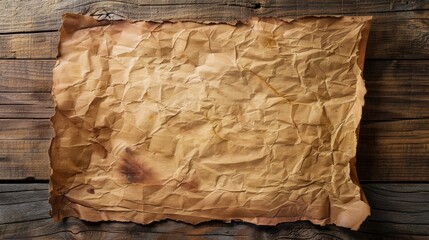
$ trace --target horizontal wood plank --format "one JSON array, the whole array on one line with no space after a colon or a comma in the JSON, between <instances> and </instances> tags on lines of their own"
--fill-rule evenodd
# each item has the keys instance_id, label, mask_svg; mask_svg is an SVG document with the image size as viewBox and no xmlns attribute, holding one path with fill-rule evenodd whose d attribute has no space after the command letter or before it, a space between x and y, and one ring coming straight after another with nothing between
<instances>
[{"instance_id":1,"label":"horizontal wood plank","mask_svg":"<svg viewBox=\"0 0 429 240\"><path fill-rule=\"evenodd\" d=\"M123 18L153 20L184 19L192 19L224 21L248 18L252 16L283 16L296 17L306 15L360 15L365 14L376 15L388 13L429 9L428 1L398 1L388 0L366 1L349 1L333 0L320 2L308 0L296 1L268 1L246 0L225 1L217 0L208 2L203 0L190 0L142 1L137 0L117 1L100 1L96 0L82 1L78 0L60 1L34 0L26 1L26 5L12 0L0 1L0 9L4 9L0 19L0 33L46 31L55 30L59 28L61 15L68 12L73 12L113 19Z\"/></svg>"},{"instance_id":2,"label":"horizontal wood plank","mask_svg":"<svg viewBox=\"0 0 429 240\"><path fill-rule=\"evenodd\" d=\"M365 62L364 72L365 84L367 89L367 93L365 97L365 105L363 111L363 121L385 121L402 119L425 118L429 118L429 61L423 60L404 61L396 60L372 60Z\"/></svg>"},{"instance_id":3,"label":"horizontal wood plank","mask_svg":"<svg viewBox=\"0 0 429 240\"><path fill-rule=\"evenodd\" d=\"M429 166L428 162L429 150L429 119L416 119L414 120L406 120L382 122L365 122L361 125L357 156L358 172L361 181L429 181ZM50 175L48 149L53 132L49 120L21 120L17 124L15 120L0 120L0 170L0 179L20 179L33 178L46 181Z\"/></svg>"},{"instance_id":4,"label":"horizontal wood plank","mask_svg":"<svg viewBox=\"0 0 429 240\"><path fill-rule=\"evenodd\" d=\"M17 140L0 140L0 179L4 180L9 179L48 179L50 174L50 168L48 151L50 144L50 140Z\"/></svg>"},{"instance_id":5,"label":"horizontal wood plank","mask_svg":"<svg viewBox=\"0 0 429 240\"><path fill-rule=\"evenodd\" d=\"M381 16L376 16L373 22L369 38L366 59L429 59L429 10L422 13L397 13L393 15ZM0 35L0 59L47 59L57 57L58 32L48 32L21 34L10 34ZM279 13L272 13L272 16L282 15ZM53 30L57 29L58 25Z\"/></svg>"},{"instance_id":6,"label":"horizontal wood plank","mask_svg":"<svg viewBox=\"0 0 429 240\"><path fill-rule=\"evenodd\" d=\"M202 239L378 239L383 238L390 239L399 237L409 239L425 239L429 234L429 219L425 213L429 211L429 205L426 204L429 199L429 184L364 184L363 188L372 209L372 215L368 218L357 232L331 225L323 227L317 226L305 221L281 224L271 227L235 222L228 224L215 221L205 223L194 226L180 222L170 221L164 221L147 225L141 225L132 223L110 222L90 223L73 218L69 218L57 223L53 222L48 215L49 208L47 184L0 184L0 191L0 232L0 238L35 238L52 239L63 238L72 239L77 238L90 239L149 238Z\"/></svg>"},{"instance_id":7,"label":"horizontal wood plank","mask_svg":"<svg viewBox=\"0 0 429 240\"><path fill-rule=\"evenodd\" d=\"M55 64L55 60L0 60L0 92L24 92L28 93L41 92L50 92L52 84L52 69Z\"/></svg>"},{"instance_id":8,"label":"horizontal wood plank","mask_svg":"<svg viewBox=\"0 0 429 240\"><path fill-rule=\"evenodd\" d=\"M34 119L44 119L48 118L53 115L54 110L53 107L46 107L38 105L29 105L25 104L27 105L0 105L0 119L29 119L27 118Z\"/></svg>"},{"instance_id":9,"label":"horizontal wood plank","mask_svg":"<svg viewBox=\"0 0 429 240\"><path fill-rule=\"evenodd\" d=\"M412 13L406 12L392 16L380 17L375 17L370 31L369 36L366 54L366 59L429 59L429 11L423 11L425 12ZM407 17L410 13L411 16Z\"/></svg>"},{"instance_id":10,"label":"horizontal wood plank","mask_svg":"<svg viewBox=\"0 0 429 240\"><path fill-rule=\"evenodd\" d=\"M56 31L52 32L31 33L17 34L10 34L0 35L0 59L52 59L56 58L57 54L57 48L59 40L59 33Z\"/></svg>"},{"instance_id":11,"label":"horizontal wood plank","mask_svg":"<svg viewBox=\"0 0 429 240\"><path fill-rule=\"evenodd\" d=\"M51 123L48 119L25 119L17 121L16 119L0 119L0 140L50 140L53 136L54 133L52 128Z\"/></svg>"},{"instance_id":12,"label":"horizontal wood plank","mask_svg":"<svg viewBox=\"0 0 429 240\"><path fill-rule=\"evenodd\" d=\"M366 79L367 94L365 97L366 101L363 112L363 121L387 121L405 119L414 119L429 118L429 70L429 60L367 60L365 64L364 78ZM53 101L50 95L52 78L52 69L55 63L55 60L0 60L0 92L4 92L0 95L0 118L49 118L53 112Z\"/></svg>"},{"instance_id":13,"label":"horizontal wood plank","mask_svg":"<svg viewBox=\"0 0 429 240\"><path fill-rule=\"evenodd\" d=\"M17 92L19 93L11 92L3 92L0 96L0 104L3 105L35 105L52 107L53 102L52 100L52 96L50 93L40 92L33 92L25 93Z\"/></svg>"},{"instance_id":14,"label":"horizontal wood plank","mask_svg":"<svg viewBox=\"0 0 429 240\"><path fill-rule=\"evenodd\" d=\"M39 119L48 118L52 116L54 112L54 104L50 93L37 92L23 93L14 93L6 92L0 94L0 119L17 119L28 118Z\"/></svg>"},{"instance_id":15,"label":"horizontal wood plank","mask_svg":"<svg viewBox=\"0 0 429 240\"><path fill-rule=\"evenodd\" d=\"M429 119L416 119L412 120L405 120L381 122L365 122L361 124L357 154L357 166L360 179L366 181L429 181L429 136Z\"/></svg>"},{"instance_id":16,"label":"horizontal wood plank","mask_svg":"<svg viewBox=\"0 0 429 240\"><path fill-rule=\"evenodd\" d=\"M295 11L295 15L301 15L308 14L317 15L321 12L324 14L370 14L394 12L398 12L418 10L425 10L429 9L429 4L426 0L408 1L382 0L363 1L355 0L344 1L336 0L314 1L292 1L272 0L261 4L262 7L271 8L285 8L291 11Z\"/></svg>"},{"instance_id":17,"label":"horizontal wood plank","mask_svg":"<svg viewBox=\"0 0 429 240\"><path fill-rule=\"evenodd\" d=\"M429 216L428 218L429 206L427 203L429 200L429 183L415 184L364 184L363 188L371 209L371 216L364 222L359 231L366 233L386 233L374 236L373 239L393 239L397 238L402 239L427 239L429 235ZM410 237L409 233L412 233Z\"/></svg>"}]
</instances>

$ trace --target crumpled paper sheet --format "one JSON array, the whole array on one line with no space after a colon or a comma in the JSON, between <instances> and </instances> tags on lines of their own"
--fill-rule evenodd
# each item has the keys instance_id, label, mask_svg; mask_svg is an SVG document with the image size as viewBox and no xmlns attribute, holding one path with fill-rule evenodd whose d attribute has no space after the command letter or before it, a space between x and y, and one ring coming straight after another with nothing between
<instances>
[{"instance_id":1,"label":"crumpled paper sheet","mask_svg":"<svg viewBox=\"0 0 429 240\"><path fill-rule=\"evenodd\" d=\"M369 214L369 208L357 180L355 165L357 134L365 92L364 81L361 77L370 17L311 17L289 20L253 18L242 22L219 23L197 22L97 21L89 17L66 13L61 31L58 60L54 70L53 94L57 108L52 120L55 132L50 151L52 172L50 184L52 215L56 220L71 216L90 221L114 220L129 221L146 224L168 218L195 224L212 219L226 221L239 220L256 224L269 225L305 219L320 225L331 224L356 229Z\"/></svg>"}]
</instances>

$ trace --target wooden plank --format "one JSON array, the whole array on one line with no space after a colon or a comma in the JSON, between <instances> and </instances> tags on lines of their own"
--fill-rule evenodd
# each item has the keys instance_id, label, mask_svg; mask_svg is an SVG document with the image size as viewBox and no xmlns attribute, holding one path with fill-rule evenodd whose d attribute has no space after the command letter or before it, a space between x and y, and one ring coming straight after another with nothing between
<instances>
[{"instance_id":1,"label":"wooden plank","mask_svg":"<svg viewBox=\"0 0 429 240\"><path fill-rule=\"evenodd\" d=\"M317 240L328 239L357 239L366 239L366 235L362 233L357 233L335 227L321 227L313 225L308 222L302 222L282 224L275 228L256 226L248 224L235 222L228 224L216 222L212 222L195 226L179 222L169 220L145 226L132 223L109 222L97 223L84 222L74 218L69 218L59 223L55 223L48 217L40 219L32 219L28 222L0 225L0 229L6 229L0 236L10 237L29 237L37 239L159 239L202 240L244 240L253 239L257 240L280 239L313 239ZM15 230L17 233L10 233Z\"/></svg>"},{"instance_id":2,"label":"wooden plank","mask_svg":"<svg viewBox=\"0 0 429 240\"><path fill-rule=\"evenodd\" d=\"M25 183L18 183L20 184L14 183L15 184L7 183L0 183L0 195L4 193L22 192L29 191L46 191L47 189L47 184L45 183L39 184L41 183L29 183L31 184Z\"/></svg>"},{"instance_id":3,"label":"wooden plank","mask_svg":"<svg viewBox=\"0 0 429 240\"><path fill-rule=\"evenodd\" d=\"M52 128L51 123L48 119L23 119L18 121L15 119L0 119L0 140L50 140L53 136L54 133Z\"/></svg>"},{"instance_id":4,"label":"wooden plank","mask_svg":"<svg viewBox=\"0 0 429 240\"><path fill-rule=\"evenodd\" d=\"M0 60L0 90L2 93L7 92L50 92L52 80L52 69L56 61L50 60Z\"/></svg>"},{"instance_id":5,"label":"wooden plank","mask_svg":"<svg viewBox=\"0 0 429 240\"><path fill-rule=\"evenodd\" d=\"M429 59L429 45L428 41L429 31L429 21L428 10L422 14L418 13L408 14L410 13L399 13L392 16L379 16L374 19L369 38L367 54L367 59ZM46 59L57 57L58 32L42 32L40 33L16 34L10 34L0 35L0 59ZM272 16L281 15L280 13L273 13Z\"/></svg>"},{"instance_id":6,"label":"wooden plank","mask_svg":"<svg viewBox=\"0 0 429 240\"><path fill-rule=\"evenodd\" d=\"M367 92L365 99L366 102L364 107L363 121L380 121L417 118L429 118L429 61L423 60L405 61L393 60L372 60L365 62L364 75Z\"/></svg>"},{"instance_id":7,"label":"wooden plank","mask_svg":"<svg viewBox=\"0 0 429 240\"><path fill-rule=\"evenodd\" d=\"M0 113L1 111L0 119L29 119L27 118L36 119L44 119L48 118L53 115L54 110L53 107L46 107L38 105L0 105Z\"/></svg>"},{"instance_id":8,"label":"wooden plank","mask_svg":"<svg viewBox=\"0 0 429 240\"><path fill-rule=\"evenodd\" d=\"M67 12L73 12L116 19L122 18L156 20L177 19L193 19L222 21L249 18L251 16L288 16L295 17L305 15L352 15L367 14L376 15L382 13L429 9L429 4L425 1L397 1L389 0L367 1L349 1L333 0L321 2L308 0L296 1L268 1L246 0L225 1L215 0L209 2L202 0L191 0L141 1L137 0L119 1L105 1L91 0L83 2L79 0L60 1L36 0L26 1L25 5L13 0L5 0L0 3L0 9L4 10L0 17L0 33L21 32L48 31L58 29L61 15Z\"/></svg>"},{"instance_id":9,"label":"wooden plank","mask_svg":"<svg viewBox=\"0 0 429 240\"><path fill-rule=\"evenodd\" d=\"M290 223L285 223L270 227L236 222L229 224L214 221L194 226L180 222L164 221L147 225L141 225L132 223L110 222L90 223L73 218L69 218L58 223L53 223L48 214L50 207L47 201L48 195L47 184L0 184L0 191L0 222L0 238L33 238L37 237L47 239L65 238L69 239L80 238L86 239L149 238L201 239L354 239L373 239L388 238L425 239L429 234L429 218L425 213L429 211L429 184L364 184L363 188L372 209L372 214L364 223L359 232L333 226L320 227L305 221ZM15 188L20 190L9 191ZM22 186L28 186L27 190Z\"/></svg>"},{"instance_id":10,"label":"wooden plank","mask_svg":"<svg viewBox=\"0 0 429 240\"><path fill-rule=\"evenodd\" d=\"M52 107L53 105L52 95L50 93L46 92L31 92L27 93L17 92L3 92L0 96L0 104L3 105L39 105L43 106Z\"/></svg>"},{"instance_id":11,"label":"wooden plank","mask_svg":"<svg viewBox=\"0 0 429 240\"><path fill-rule=\"evenodd\" d=\"M37 61L33 60L17 61L10 61L0 60L0 92L2 92L0 96L0 119L39 118L48 118L53 115L54 109L53 110L54 104L50 92L52 77L52 68L54 64L54 60L49 60Z\"/></svg>"},{"instance_id":12,"label":"wooden plank","mask_svg":"<svg viewBox=\"0 0 429 240\"><path fill-rule=\"evenodd\" d=\"M361 126L357 157L359 179L363 181L429 181L429 166L428 162L429 150L429 119L408 120L379 122L364 122ZM0 120L0 127L0 168L0 179L18 179L33 178L41 180L48 180L50 172L49 165L48 149L53 132L49 120L44 120L10 120Z\"/></svg>"},{"instance_id":13,"label":"wooden plank","mask_svg":"<svg viewBox=\"0 0 429 240\"><path fill-rule=\"evenodd\" d=\"M34 119L39 118L48 118L52 116L54 112L54 104L50 93L42 93L38 92L28 93L13 93L8 92L0 94L0 119L32 118Z\"/></svg>"},{"instance_id":14,"label":"wooden plank","mask_svg":"<svg viewBox=\"0 0 429 240\"><path fill-rule=\"evenodd\" d=\"M382 236L387 239L397 238L404 239L427 239L429 236L429 216L428 218L429 207L428 203L429 199L429 183L424 183L420 184L364 184L363 188L372 210L371 215L364 223L359 231L367 233L378 233L383 232ZM379 240L381 236L373 236Z\"/></svg>"},{"instance_id":15,"label":"wooden plank","mask_svg":"<svg viewBox=\"0 0 429 240\"><path fill-rule=\"evenodd\" d=\"M27 1L25 5L16 2L12 0L8 0L0 2L0 9L4 9L2 16L0 16L0 33L21 32L46 31L55 30L59 28L62 14L69 12L73 12L90 15L101 18L118 19L126 18L135 19L149 19L153 20L178 18L183 19L197 18L203 20L232 20L237 17L244 18L248 18L253 11L250 4L243 3L241 7L240 4L224 4L220 1L213 1L213 3L205 3L202 1L183 1L179 2L169 1L160 4L154 2L140 5L139 1L135 0L130 0L125 2L117 1L102 1L92 0L83 2L78 0L66 1L35 1L37 0ZM16 21L8 21L8 19L13 19Z\"/></svg>"},{"instance_id":16,"label":"wooden plank","mask_svg":"<svg viewBox=\"0 0 429 240\"><path fill-rule=\"evenodd\" d=\"M0 59L52 59L56 58L57 54L57 47L59 40L59 34L56 30L55 32L50 32L18 34L10 34L0 35Z\"/></svg>"},{"instance_id":17,"label":"wooden plank","mask_svg":"<svg viewBox=\"0 0 429 240\"><path fill-rule=\"evenodd\" d=\"M48 151L50 141L46 140L0 140L0 179L49 179L50 169Z\"/></svg>"},{"instance_id":18,"label":"wooden plank","mask_svg":"<svg viewBox=\"0 0 429 240\"><path fill-rule=\"evenodd\" d=\"M365 64L364 78L366 79L366 86L368 91L363 113L363 121L388 121L401 119L424 118L429 118L429 70L429 60L368 60ZM50 96L52 74L51 70L55 63L55 60L0 60L0 92L4 92L0 95L0 112L5 111L0 114L0 118L47 118L51 116L53 112L53 103Z\"/></svg>"},{"instance_id":19,"label":"wooden plank","mask_svg":"<svg viewBox=\"0 0 429 240\"><path fill-rule=\"evenodd\" d=\"M391 12L408 11L429 9L429 3L423 0L415 1L405 1L383 0L361 1L357 0L343 1L332 0L320 1L292 1L272 0L265 3L261 3L261 7L272 8L285 8L296 12L296 15L302 15L306 14L311 15L316 15L322 12L325 14L361 14L380 13Z\"/></svg>"},{"instance_id":20,"label":"wooden plank","mask_svg":"<svg viewBox=\"0 0 429 240\"><path fill-rule=\"evenodd\" d=\"M382 122L366 122L361 124L357 156L358 171L360 179L367 181L429 181L429 166L428 162L429 150L429 119L416 119L412 120L406 120Z\"/></svg>"},{"instance_id":21,"label":"wooden plank","mask_svg":"<svg viewBox=\"0 0 429 240\"><path fill-rule=\"evenodd\" d=\"M46 183L40 184L27 184L0 184L0 206L22 204L20 203L41 202L46 202L48 197L49 197L48 192L47 185ZM10 221L12 219L0 219L0 224L6 221ZM27 195L31 194L30 199Z\"/></svg>"},{"instance_id":22,"label":"wooden plank","mask_svg":"<svg viewBox=\"0 0 429 240\"><path fill-rule=\"evenodd\" d=\"M428 15L429 11L423 11L425 12L412 13L410 17L406 17L410 12L399 13L394 16L378 17L374 18L369 37L366 58L369 59L429 59L429 19Z\"/></svg>"}]
</instances>

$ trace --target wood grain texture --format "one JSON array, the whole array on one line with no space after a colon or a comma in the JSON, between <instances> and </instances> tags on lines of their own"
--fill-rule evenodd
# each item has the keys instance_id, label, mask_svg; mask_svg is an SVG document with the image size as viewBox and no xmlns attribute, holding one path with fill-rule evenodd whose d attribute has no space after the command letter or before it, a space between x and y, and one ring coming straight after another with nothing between
<instances>
[{"instance_id":1,"label":"wood grain texture","mask_svg":"<svg viewBox=\"0 0 429 240\"><path fill-rule=\"evenodd\" d=\"M402 61L398 60L371 60L366 61L364 71L365 84L367 89L367 93L365 97L365 105L363 111L363 121L389 121L403 119L414 119L429 118L429 61L425 60Z\"/></svg>"},{"instance_id":2,"label":"wood grain texture","mask_svg":"<svg viewBox=\"0 0 429 240\"><path fill-rule=\"evenodd\" d=\"M429 59L429 11L423 11L414 13L408 12L398 13L391 16L375 17L369 35L366 58L369 59Z\"/></svg>"},{"instance_id":3,"label":"wood grain texture","mask_svg":"<svg viewBox=\"0 0 429 240\"><path fill-rule=\"evenodd\" d=\"M7 92L22 92L26 93L49 92L51 88L52 84L52 68L54 67L55 61L53 60L0 60L0 92L4 93Z\"/></svg>"},{"instance_id":4,"label":"wood grain texture","mask_svg":"<svg viewBox=\"0 0 429 240\"><path fill-rule=\"evenodd\" d=\"M364 108L363 121L388 121L404 119L414 119L429 118L429 60L367 60L365 64L364 78L366 79L367 96L365 96L366 102ZM55 63L55 60L0 60L0 92L4 92L0 95L0 118L49 118L53 112L53 102L50 94L52 78L52 69Z\"/></svg>"},{"instance_id":5,"label":"wood grain texture","mask_svg":"<svg viewBox=\"0 0 429 240\"><path fill-rule=\"evenodd\" d=\"M31 118L33 119L48 118L53 115L54 111L53 102L51 94L47 93L31 92L33 93L11 93L7 92L0 95L0 113L1 111L0 119L14 119Z\"/></svg>"},{"instance_id":6,"label":"wood grain texture","mask_svg":"<svg viewBox=\"0 0 429 240\"><path fill-rule=\"evenodd\" d=\"M253 16L283 16L296 17L306 15L360 15L364 14L379 15L408 11L424 10L429 9L429 3L423 0L411 1L380 0L374 1L359 1L355 0L349 1L333 0L320 2L308 0L294 1L272 1L242 0L228 1L214 0L209 2L202 0L179 0L153 1L132 0L120 1L115 0L107 1L90 0L86 1L77 0L59 1L41 1L35 0L25 1L24 5L20 1L8 0L0 2L0 9L4 9L0 19L0 33L48 31L59 29L61 15L68 12L74 12L103 18L116 19L121 18L155 20L182 19L191 19L225 21L249 18Z\"/></svg>"},{"instance_id":7,"label":"wood grain texture","mask_svg":"<svg viewBox=\"0 0 429 240\"><path fill-rule=\"evenodd\" d=\"M17 34L12 34L0 35L0 59L52 59L56 58L57 54L57 47L59 40L59 33L56 31L52 32L31 33Z\"/></svg>"},{"instance_id":8,"label":"wood grain texture","mask_svg":"<svg viewBox=\"0 0 429 240\"><path fill-rule=\"evenodd\" d=\"M47 201L48 195L47 184L0 184L0 217L0 238L4 239L13 238L29 238L52 239L64 238L69 239L139 239L144 238L173 239L394 239L399 237L409 239L425 239L429 234L429 219L425 213L429 211L429 207L426 203L429 199L429 184L365 184L363 188L372 208L372 215L364 223L358 232L332 226L320 227L307 222L283 223L274 227L262 226L236 222L228 224L215 221L201 224L195 226L179 222L167 221L146 225L142 225L131 223L109 222L94 223L86 222L73 218L69 218L58 223L53 223L48 214L50 207Z\"/></svg>"},{"instance_id":9,"label":"wood grain texture","mask_svg":"<svg viewBox=\"0 0 429 240\"><path fill-rule=\"evenodd\" d=\"M414 119L412 120L405 120L381 122L366 122L361 124L357 154L357 166L360 179L366 181L429 181L429 119Z\"/></svg>"},{"instance_id":10,"label":"wood grain texture","mask_svg":"<svg viewBox=\"0 0 429 240\"><path fill-rule=\"evenodd\" d=\"M429 181L429 164L428 160L429 150L429 119L414 119L383 122L364 122L361 126L357 158L359 179L363 181ZM49 164L48 149L53 132L49 120L34 120L30 119L20 120L18 124L15 120L0 120L0 170L0 179L17 179L34 178L40 180L48 180L50 171Z\"/></svg>"},{"instance_id":11,"label":"wood grain texture","mask_svg":"<svg viewBox=\"0 0 429 240\"><path fill-rule=\"evenodd\" d=\"M366 59L429 59L429 17L426 10L423 13L419 12L412 13L406 12L392 13L388 15L375 16L370 32ZM54 59L57 55L58 34L55 30L60 27L56 25L50 32L44 32L20 34L8 34L0 35L0 59ZM282 13L270 13L270 16L282 16ZM199 16L192 16L193 19L200 19Z\"/></svg>"},{"instance_id":12,"label":"wood grain texture","mask_svg":"<svg viewBox=\"0 0 429 240\"><path fill-rule=\"evenodd\" d=\"M51 123L48 119L23 119L18 121L15 119L0 119L0 140L50 140L53 136L54 132Z\"/></svg>"},{"instance_id":13,"label":"wood grain texture","mask_svg":"<svg viewBox=\"0 0 429 240\"><path fill-rule=\"evenodd\" d=\"M427 213L429 212L429 183L423 184L364 184L363 188L371 208L371 215L360 228L360 232L371 233L376 233L385 232L385 234L373 236L375 240L381 238L390 239L398 238L403 239L429 239L429 218Z\"/></svg>"},{"instance_id":14,"label":"wood grain texture","mask_svg":"<svg viewBox=\"0 0 429 240\"><path fill-rule=\"evenodd\" d=\"M49 157L47 151L50 145L50 141L46 140L0 140L0 179L48 179L50 172Z\"/></svg>"}]
</instances>

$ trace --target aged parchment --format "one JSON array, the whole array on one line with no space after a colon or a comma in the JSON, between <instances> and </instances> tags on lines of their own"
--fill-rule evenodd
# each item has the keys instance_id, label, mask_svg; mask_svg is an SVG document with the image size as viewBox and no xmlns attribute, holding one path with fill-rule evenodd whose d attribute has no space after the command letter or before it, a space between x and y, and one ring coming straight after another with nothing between
<instances>
[{"instance_id":1,"label":"aged parchment","mask_svg":"<svg viewBox=\"0 0 429 240\"><path fill-rule=\"evenodd\" d=\"M316 224L331 224L356 229L369 214L369 208L358 183L355 166L357 135L365 93L362 71L370 17L311 17L289 20L252 18L246 21L233 23L98 21L85 16L66 13L61 31L58 60L54 70L54 83L52 91L56 106L56 112L52 119L56 135L50 149L52 173L50 184L52 215L57 220L71 216L91 221L111 220L147 223L168 218L193 223L197 223L214 219L226 221L237 220L266 225L299 220L309 220Z\"/></svg>"}]
</instances>

